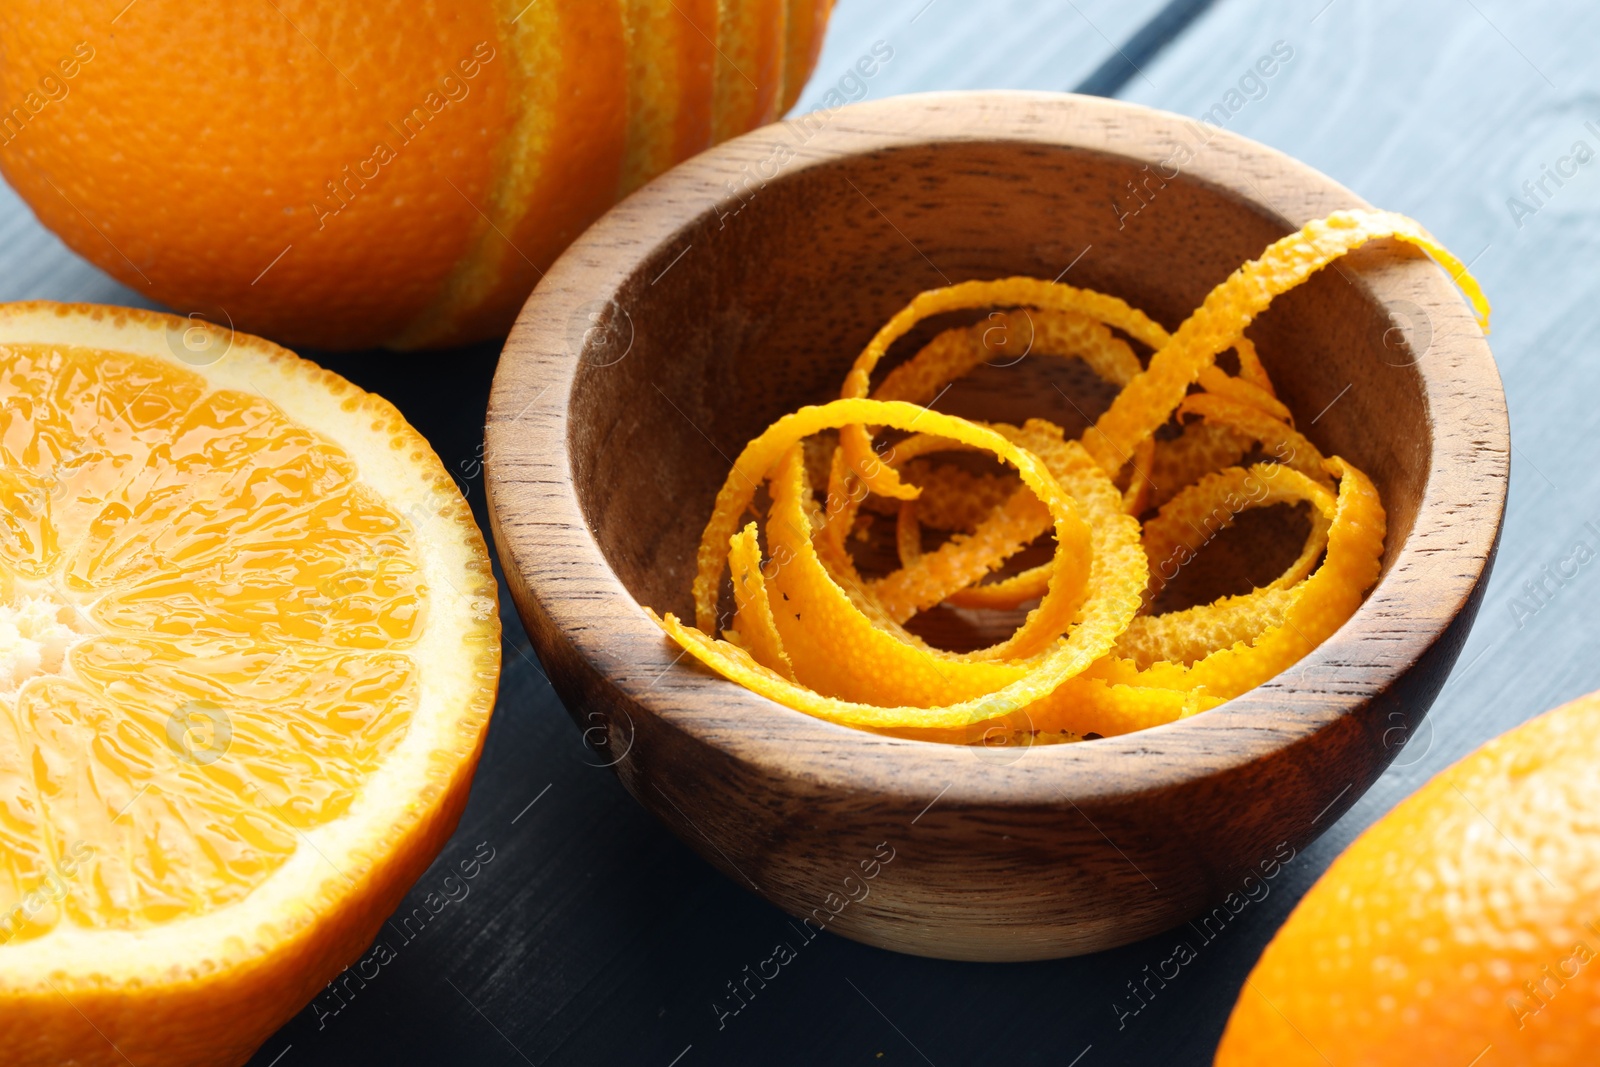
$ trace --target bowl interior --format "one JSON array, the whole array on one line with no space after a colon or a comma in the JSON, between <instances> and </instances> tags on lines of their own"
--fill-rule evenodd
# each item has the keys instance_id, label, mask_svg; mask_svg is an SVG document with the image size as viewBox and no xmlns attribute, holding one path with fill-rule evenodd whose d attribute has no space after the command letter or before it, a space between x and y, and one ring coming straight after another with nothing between
<instances>
[{"instance_id":1,"label":"bowl interior","mask_svg":"<svg viewBox=\"0 0 1600 1067\"><path fill-rule=\"evenodd\" d=\"M1053 277L1127 300L1173 330L1209 290L1291 228L1277 213L1185 173L1168 180L1139 160L1077 148L1011 142L950 141L888 149L782 169L764 184L755 172L721 204L709 203L619 287L614 300L587 308L574 330L579 358L567 423L576 495L609 565L639 603L693 617L689 592L696 546L717 490L747 440L773 420L803 404L836 398L846 369L877 328L919 291L972 278ZM1385 306L1360 277L1368 267L1409 255L1389 240L1351 255L1281 298L1248 331L1299 427L1325 453L1341 454L1372 476L1388 511L1386 571L1411 530L1428 476L1431 456L1425 388L1415 362L1427 351L1427 316L1414 307ZM1075 362L1030 353L1021 358L997 358L934 405L957 414L1019 421L1025 417L1049 417L1075 434L1102 409L1111 395ZM1297 519L1281 513L1222 538L1185 602L1267 581L1299 547L1283 534ZM890 354L905 357L941 327L982 314L927 323ZM1004 338L1020 357L1029 338Z\"/></svg>"}]
</instances>

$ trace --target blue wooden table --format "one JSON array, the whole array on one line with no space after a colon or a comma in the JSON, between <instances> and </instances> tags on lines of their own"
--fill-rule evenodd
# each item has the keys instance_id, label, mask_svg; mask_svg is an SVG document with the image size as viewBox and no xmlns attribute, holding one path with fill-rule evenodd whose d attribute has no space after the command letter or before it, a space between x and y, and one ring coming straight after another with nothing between
<instances>
[{"instance_id":1,"label":"blue wooden table","mask_svg":"<svg viewBox=\"0 0 1600 1067\"><path fill-rule=\"evenodd\" d=\"M1375 204L1417 217L1472 266L1496 306L1491 341L1505 381L1513 424L1512 482L1502 549L1477 627L1432 714L1380 781L1172 980L1132 1012L1128 986L1171 953L1170 935L1084 958L1022 965L975 965L902 957L823 934L736 1014L717 1016L728 986L790 934L787 917L705 865L632 802L559 705L503 592L506 674L474 795L458 833L403 907L409 913L462 856L488 856L469 891L414 935L386 932L384 963L334 985L260 1050L254 1067L366 1064L712 1065L973 1064L1207 1064L1245 974L1302 893L1356 834L1453 759L1545 708L1600 686L1600 658L1588 609L1600 586L1592 566L1553 581L1548 574L1581 543L1600 549L1600 311L1588 257L1600 247L1600 6L1484 0L983 0L841 0L803 111L834 91L853 99L946 88L1086 89L1214 121L1317 166ZM478 449L495 345L444 356L321 356L328 365L396 402L466 485L481 522L486 522ZM0 300L37 297L151 305L70 253L0 187ZM893 53L869 80L852 76L854 61L881 42ZM1268 54L1279 58L1269 79L1256 66ZM1565 157L1568 178L1545 177Z\"/></svg>"}]
</instances>

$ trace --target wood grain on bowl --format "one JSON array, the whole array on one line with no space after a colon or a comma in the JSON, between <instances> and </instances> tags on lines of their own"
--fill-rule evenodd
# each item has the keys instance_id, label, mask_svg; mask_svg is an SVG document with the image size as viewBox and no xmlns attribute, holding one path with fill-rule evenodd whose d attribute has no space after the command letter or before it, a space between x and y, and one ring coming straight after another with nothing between
<instances>
[{"instance_id":1,"label":"wood grain on bowl","mask_svg":"<svg viewBox=\"0 0 1600 1067\"><path fill-rule=\"evenodd\" d=\"M552 681L582 729L604 728L626 788L721 870L814 925L891 949L952 958L997 960L1054 957L1123 944L1193 917L1332 823L1373 781L1424 715L1466 638L1493 557L1504 507L1509 449L1503 392L1485 340L1447 275L1423 256L1386 240L1351 255L1278 301L1250 330L1282 396L1318 447L1347 457L1373 477L1390 516L1382 579L1350 622L1288 673L1202 716L1131 735L1049 748L972 748L889 738L826 723L774 704L685 661L640 607L687 613L696 544L716 490L743 444L786 410L835 397L846 368L876 327L918 291L962 279L1029 273L1120 295L1171 328L1236 266L1313 217L1367 204L1326 177L1268 148L1169 114L1098 99L1053 94L949 93L894 99L753 132L676 168L619 205L563 255L527 304L505 348L489 410L487 464L496 538L518 608ZM1037 413L1043 390L977 390L940 399L959 414Z\"/></svg>"}]
</instances>

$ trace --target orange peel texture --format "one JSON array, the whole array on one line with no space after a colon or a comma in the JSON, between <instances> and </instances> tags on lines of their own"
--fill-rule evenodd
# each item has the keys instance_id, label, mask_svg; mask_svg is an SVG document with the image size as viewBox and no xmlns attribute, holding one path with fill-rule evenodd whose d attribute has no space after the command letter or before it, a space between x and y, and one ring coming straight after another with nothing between
<instances>
[{"instance_id":1,"label":"orange peel texture","mask_svg":"<svg viewBox=\"0 0 1600 1067\"><path fill-rule=\"evenodd\" d=\"M1450 271L1485 327L1489 308L1474 278L1414 220L1381 211L1346 211L1312 222L1237 269L1173 332L1116 296L1026 277L964 282L919 294L880 329L853 362L837 400L785 414L743 448L722 485L701 538L692 588L695 624L646 609L670 638L706 667L778 703L835 723L935 742L1037 744L1123 734L1202 713L1273 677L1303 657L1350 619L1380 574L1387 519L1375 485L1347 459L1326 455L1300 430L1245 329L1274 299L1362 243L1389 236L1419 248ZM1077 440L1044 418L1013 425L978 422L931 409L948 386L981 365L1030 357L1076 358L1119 392ZM1178 610L1149 614L1157 594L1243 511L1277 505L1306 508L1311 525L1297 556L1268 584ZM1017 611L1020 623L1006 639L965 653L936 648L917 632L915 619L942 606L967 615ZM872 385L872 375L896 342L933 315L985 311L975 323L943 330ZM877 575L851 553L885 529L893 569ZM717 638L726 574L731 576L733 616ZM763 484L771 503L761 524L745 521ZM1000 466L980 471L961 455L989 454ZM1230 348L1238 361L1235 375L1215 363ZM1053 538L1049 562L1027 557ZM943 532L942 544L924 547L928 530Z\"/></svg>"}]
</instances>

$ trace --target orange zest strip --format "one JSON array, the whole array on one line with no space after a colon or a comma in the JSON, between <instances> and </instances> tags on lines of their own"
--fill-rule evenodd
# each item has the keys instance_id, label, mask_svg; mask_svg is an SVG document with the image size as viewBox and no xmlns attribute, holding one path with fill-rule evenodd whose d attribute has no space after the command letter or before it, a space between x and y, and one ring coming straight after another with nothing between
<instances>
[{"instance_id":1,"label":"orange zest strip","mask_svg":"<svg viewBox=\"0 0 1600 1067\"><path fill-rule=\"evenodd\" d=\"M1245 435L1225 424L1202 421L1192 421L1184 424L1180 435L1170 439L1157 439L1150 470L1151 491L1147 506L1159 507L1187 486L1191 485L1209 473L1236 465L1253 444Z\"/></svg>"},{"instance_id":2,"label":"orange zest strip","mask_svg":"<svg viewBox=\"0 0 1600 1067\"><path fill-rule=\"evenodd\" d=\"M1293 417L1289 409L1270 392L1240 377L1230 376L1214 364L1203 368L1196 381L1206 392L1257 408L1280 421L1293 425Z\"/></svg>"},{"instance_id":3,"label":"orange zest strip","mask_svg":"<svg viewBox=\"0 0 1600 1067\"><path fill-rule=\"evenodd\" d=\"M1068 285L1023 277L1015 277L990 281L970 281L921 293L884 325L858 357L848 374L840 395L844 398L864 398L870 393L870 374L892 344L925 318L950 311L1008 305L1051 311L1075 312L1120 330L1155 349L1168 342L1167 331L1144 314L1118 298ZM865 425L841 427L840 438L849 468L859 474L872 492L899 499L915 499L916 489L903 483L895 472L872 460L871 437ZM1101 463L1113 471L1122 465Z\"/></svg>"},{"instance_id":4,"label":"orange zest strip","mask_svg":"<svg viewBox=\"0 0 1600 1067\"><path fill-rule=\"evenodd\" d=\"M1275 389L1253 343L1242 335L1235 340L1234 348L1240 364L1239 378L1261 389L1275 397Z\"/></svg>"},{"instance_id":5,"label":"orange zest strip","mask_svg":"<svg viewBox=\"0 0 1600 1067\"><path fill-rule=\"evenodd\" d=\"M823 528L823 535L830 540L835 553L845 553L845 539L853 524L854 517L871 493L863 480L845 464L843 449L836 449L831 463L825 512L830 518ZM892 445L877 461L897 468L915 462L930 454L953 451L976 451L973 446L925 433L915 433ZM973 518L974 529L993 507L984 510ZM1009 496L1009 492L996 501L996 506Z\"/></svg>"},{"instance_id":6,"label":"orange zest strip","mask_svg":"<svg viewBox=\"0 0 1600 1067\"><path fill-rule=\"evenodd\" d=\"M871 396L875 399L931 403L945 386L986 362L1001 361L1012 363L1032 354L1080 359L1103 380L1121 386L1142 370L1131 347L1095 318L1070 310L1021 308L1011 311L995 311L975 325L944 330L908 361L891 371ZM885 459L897 471L920 452L910 451L902 441L891 448ZM829 481L829 507L836 510L845 506L842 496L844 483L836 478ZM830 531L837 548L842 550L844 529ZM1165 331L1151 323L1150 337L1165 337ZM975 530L980 518L961 524Z\"/></svg>"},{"instance_id":7,"label":"orange zest strip","mask_svg":"<svg viewBox=\"0 0 1600 1067\"><path fill-rule=\"evenodd\" d=\"M972 656L936 654L951 677L942 679L946 691L958 691L980 679L1012 678L991 691L939 705L898 704L890 706L831 696L791 681L757 662L745 649L682 623L672 614L650 616L691 655L724 676L783 704L836 722L869 728L918 727L963 727L1025 708L1103 656L1134 615L1147 574L1135 520L1121 513L1092 531L1093 561L1090 568L1090 592L1070 633L1030 660L985 663ZM1058 546L1072 543L1071 525L1077 508L1040 461L990 429L904 403L854 399L803 409L779 420L744 449L724 485L706 532L706 541L723 541L725 528L747 508L754 491L750 471L763 478L782 459L768 535L775 554L781 537L794 552L778 559L776 580L786 593L816 591L818 575L826 576L808 536L809 518L798 505L804 470L798 449L785 455L801 438L822 429L867 422L902 429L922 429L991 450L1017 469L1024 482L1049 509L1057 527ZM797 674L807 673L807 659L823 649L805 644L828 630L822 619L811 619L805 627L786 628L785 609L773 612ZM712 554L697 579L697 610L714 623L715 589L721 578L722 558ZM924 674L904 678L873 661L869 670L895 676L882 681L916 688L937 685ZM830 663L821 662L822 678L848 687L862 684ZM885 634L900 647L890 651L904 664L904 652L923 651ZM812 606L838 606L838 596L817 594Z\"/></svg>"},{"instance_id":8,"label":"orange zest strip","mask_svg":"<svg viewBox=\"0 0 1600 1067\"><path fill-rule=\"evenodd\" d=\"M896 523L896 549L903 568L915 566L923 555L922 544L922 528L917 516L918 501L902 501L899 506Z\"/></svg>"},{"instance_id":9,"label":"orange zest strip","mask_svg":"<svg viewBox=\"0 0 1600 1067\"><path fill-rule=\"evenodd\" d=\"M693 589L696 627L646 609L668 635L705 666L785 706L848 726L930 741L1034 745L1122 734L1196 715L1266 681L1307 654L1352 616L1379 575L1387 517L1370 478L1340 457L1327 457L1298 429L1245 330L1275 297L1369 240L1390 237L1415 246L1450 271L1486 328L1489 308L1474 278L1417 223L1389 212L1347 211L1307 224L1234 272L1171 334L1137 309L1108 294L1025 278L967 282L921 293L879 330L851 367L838 401L805 408L777 420L743 449L719 492L699 545ZM921 407L985 362L999 366L1036 354L1078 359L1121 392L1077 441L1041 418L1016 426L973 422ZM1147 603L1244 510L1277 504L1309 504L1310 528L1296 558L1273 581L1250 592L1159 615L1141 615ZM1038 601L1009 639L971 653L933 648L904 624L935 605L1014 610ZM894 343L931 315L992 308L978 323L943 331L871 389L871 375ZM893 516L898 570L871 580L859 573L848 542L871 540L879 516ZM1006 560L1051 532L1056 540L1051 562L997 578ZM713 635L725 566L731 571L736 614L722 641ZM951 450L987 452L1000 464L993 472L928 458ZM763 533L741 523L762 483L771 496ZM936 549L923 549L923 525L950 533ZM1216 356L1232 347L1239 373L1217 367ZM1256 446L1273 461L1241 467L1241 459ZM880 429L902 435L877 452L872 442ZM1128 339L1154 351L1143 368ZM826 505L819 505L811 485L826 480Z\"/></svg>"},{"instance_id":10,"label":"orange zest strip","mask_svg":"<svg viewBox=\"0 0 1600 1067\"><path fill-rule=\"evenodd\" d=\"M1180 611L1136 618L1118 641L1117 654L1143 669L1162 661L1186 666L1216 650L1252 640L1268 629L1282 624L1288 609L1300 592L1295 586L1310 572L1326 546L1328 529L1335 505L1333 495L1289 468L1265 463L1249 469L1235 468L1212 474L1177 496L1145 525L1145 541L1156 583L1164 583L1193 558L1205 542L1232 523L1239 510L1301 500L1312 504L1312 527L1300 556L1273 582L1252 592Z\"/></svg>"},{"instance_id":11,"label":"orange zest strip","mask_svg":"<svg viewBox=\"0 0 1600 1067\"><path fill-rule=\"evenodd\" d=\"M729 560L736 604L735 631L725 633L725 637L744 647L756 661L793 681L794 670L777 629L765 580L762 570L756 524L752 522L730 540Z\"/></svg>"},{"instance_id":12,"label":"orange zest strip","mask_svg":"<svg viewBox=\"0 0 1600 1067\"><path fill-rule=\"evenodd\" d=\"M968 535L957 534L931 553L920 553L920 528L914 525L916 501L903 501L897 533L903 563L912 529L917 529L917 557L899 570L870 584L870 589L891 617L902 622L915 614L941 602L950 595L982 579L1003 560L1021 550L1047 528L1050 516L1030 492L1021 488ZM1086 554L1088 537L1084 529L1080 551Z\"/></svg>"},{"instance_id":13,"label":"orange zest strip","mask_svg":"<svg viewBox=\"0 0 1600 1067\"><path fill-rule=\"evenodd\" d=\"M1135 445L1165 422L1184 397L1187 388L1218 353L1236 344L1246 327L1282 293L1298 285L1332 261L1376 238L1392 237L1423 250L1448 271L1470 301L1480 323L1486 330L1490 307L1479 286L1463 265L1414 220L1390 212L1338 211L1270 245L1260 257L1245 264L1215 288L1164 345L1159 346L1145 371L1127 385L1083 440L1102 466L1120 466Z\"/></svg>"},{"instance_id":14,"label":"orange zest strip","mask_svg":"<svg viewBox=\"0 0 1600 1067\"><path fill-rule=\"evenodd\" d=\"M1069 729L1079 734L1095 733L1109 737L1128 733L1175 721L1222 704L1221 699L1202 693L1108 682L1098 678L1080 676L1071 680L1049 696L1027 709L1027 721L1033 729Z\"/></svg>"},{"instance_id":15,"label":"orange zest strip","mask_svg":"<svg viewBox=\"0 0 1600 1067\"><path fill-rule=\"evenodd\" d=\"M973 325L945 330L908 361L891 371L871 395L876 399L894 399L929 403L945 385L962 377L986 362L1009 366L1032 354L1079 359L1104 380L1122 386L1142 369L1131 347L1096 319L1074 311L1021 308L1009 311L995 311Z\"/></svg>"},{"instance_id":16,"label":"orange zest strip","mask_svg":"<svg viewBox=\"0 0 1600 1067\"><path fill-rule=\"evenodd\" d=\"M947 653L906 643L877 625L859 609L818 557L806 508L810 491L794 448L773 471L770 486L773 502L766 525L772 587L776 592L773 616L798 680L815 693L849 701L876 705L915 704L921 706L952 703L980 697L1018 678L1022 671L1005 666L953 662Z\"/></svg>"},{"instance_id":17,"label":"orange zest strip","mask_svg":"<svg viewBox=\"0 0 1600 1067\"><path fill-rule=\"evenodd\" d=\"M1282 624L1288 608L1298 594L1296 589L1267 587L1245 595L1225 597L1211 603L1161 615L1137 617L1118 640L1114 653L1144 669L1159 661L1187 666L1216 650L1230 647L1239 641L1252 642L1268 628Z\"/></svg>"},{"instance_id":18,"label":"orange zest strip","mask_svg":"<svg viewBox=\"0 0 1600 1067\"><path fill-rule=\"evenodd\" d=\"M697 574L693 585L697 625L709 632L715 628L717 591L725 565L723 549L752 501L757 485L766 480L769 471L791 446L816 431L869 421L897 429L918 431L985 448L1015 468L1060 524L1071 521L1074 505L1040 461L993 430L906 402L863 399L841 399L819 406L807 406L779 419L743 449L718 494L697 553Z\"/></svg>"},{"instance_id":19,"label":"orange zest strip","mask_svg":"<svg viewBox=\"0 0 1600 1067\"><path fill-rule=\"evenodd\" d=\"M1270 587L1284 588L1307 576L1326 544L1327 526L1334 513L1334 494L1295 469L1283 465L1263 463L1247 468L1233 467L1208 475L1167 502L1143 527L1143 541L1155 582L1169 582L1181 567L1188 565L1209 541L1231 525L1240 512L1250 509L1303 501L1312 504L1312 528L1301 555Z\"/></svg>"},{"instance_id":20,"label":"orange zest strip","mask_svg":"<svg viewBox=\"0 0 1600 1067\"><path fill-rule=\"evenodd\" d=\"M1154 488L1150 475L1155 452L1156 440L1150 437L1141 442L1134 452L1129 462L1129 483L1124 493L1124 508L1128 514L1136 516L1143 513L1147 508Z\"/></svg>"},{"instance_id":21,"label":"orange zest strip","mask_svg":"<svg viewBox=\"0 0 1600 1067\"><path fill-rule=\"evenodd\" d=\"M1339 490L1328 535L1328 547L1323 564L1299 586L1299 594L1284 615L1283 624L1269 628L1252 643L1239 642L1210 654L1187 668L1169 663L1157 663L1142 671L1130 660L1108 659L1095 666L1095 676L1111 682L1188 690L1202 689L1211 696L1230 698L1262 683L1299 660L1327 638L1355 612L1364 593L1378 578L1386 526L1385 514L1373 484L1362 472L1336 456L1327 461L1328 471L1339 478Z\"/></svg>"},{"instance_id":22,"label":"orange zest strip","mask_svg":"<svg viewBox=\"0 0 1600 1067\"><path fill-rule=\"evenodd\" d=\"M972 532L985 517L1006 501L1020 484L1013 474L974 473L952 465L934 465L924 460L916 460L902 468L902 477L924 490L916 502L916 518L922 525L941 530Z\"/></svg>"},{"instance_id":23,"label":"orange zest strip","mask_svg":"<svg viewBox=\"0 0 1600 1067\"><path fill-rule=\"evenodd\" d=\"M1083 462L1087 455L1076 442L1065 442L1061 428L1045 420L1029 419L1021 429L996 424L996 429L1040 457L1063 484L1084 506L1093 524L1107 522L1117 511L1132 516L1126 497L1115 498L1095 493L1096 484L1104 477L1097 464ZM1040 565L995 582L973 585L951 594L948 598L951 603L961 607L1012 609L1043 594L1049 578L1049 565Z\"/></svg>"},{"instance_id":24,"label":"orange zest strip","mask_svg":"<svg viewBox=\"0 0 1600 1067\"><path fill-rule=\"evenodd\" d=\"M1041 604L1007 641L978 652L958 655L903 641L868 618L822 564L809 535L805 509L811 495L795 450L774 470L771 482L774 505L767 524L774 584L782 598L774 607L777 626L795 666L796 677L823 694L875 704L950 702L989 692L1027 673L1020 661L1047 650L1069 626L1084 600L1089 534L1073 507L1057 518L1059 540L1055 573Z\"/></svg>"},{"instance_id":25,"label":"orange zest strip","mask_svg":"<svg viewBox=\"0 0 1600 1067\"><path fill-rule=\"evenodd\" d=\"M1048 696L1003 718L985 720L956 729L891 728L878 731L912 739L946 743L986 745L1028 745L1083 740L1087 735L1116 736L1172 722L1219 705L1224 701L1201 693L1112 683L1081 675L1065 682Z\"/></svg>"},{"instance_id":26,"label":"orange zest strip","mask_svg":"<svg viewBox=\"0 0 1600 1067\"><path fill-rule=\"evenodd\" d=\"M1177 413L1180 418L1190 414L1197 415L1206 421L1225 425L1258 443L1264 451L1278 462L1290 467L1325 485L1331 485L1323 467L1324 459L1319 450L1302 434L1262 410L1226 397L1205 393L1197 393L1186 397L1179 405Z\"/></svg>"}]
</instances>

